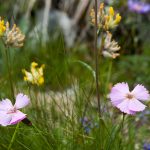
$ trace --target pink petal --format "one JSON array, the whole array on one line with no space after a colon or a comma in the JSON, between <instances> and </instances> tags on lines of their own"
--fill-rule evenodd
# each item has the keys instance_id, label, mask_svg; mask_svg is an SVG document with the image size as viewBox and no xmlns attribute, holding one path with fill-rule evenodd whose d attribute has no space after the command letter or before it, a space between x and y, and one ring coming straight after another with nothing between
<instances>
[{"instance_id":1,"label":"pink petal","mask_svg":"<svg viewBox=\"0 0 150 150\"><path fill-rule=\"evenodd\" d=\"M143 86L141 85L137 85L133 90L131 93L133 93L136 98L136 99L143 100L148 100L150 97L148 90Z\"/></svg>"},{"instance_id":2,"label":"pink petal","mask_svg":"<svg viewBox=\"0 0 150 150\"><path fill-rule=\"evenodd\" d=\"M125 94L129 93L129 88L127 83L121 82L123 83L119 83L115 85L114 85L113 89L115 89L120 92L120 93Z\"/></svg>"},{"instance_id":3,"label":"pink petal","mask_svg":"<svg viewBox=\"0 0 150 150\"><path fill-rule=\"evenodd\" d=\"M125 98L125 95L120 92L114 88L113 87L109 96L113 105L116 106L122 102Z\"/></svg>"},{"instance_id":4,"label":"pink petal","mask_svg":"<svg viewBox=\"0 0 150 150\"><path fill-rule=\"evenodd\" d=\"M16 124L21 121L25 118L26 118L26 114L22 113L21 111L17 110L17 112L12 115L12 119L10 123L11 125Z\"/></svg>"},{"instance_id":5,"label":"pink petal","mask_svg":"<svg viewBox=\"0 0 150 150\"><path fill-rule=\"evenodd\" d=\"M131 111L130 109L130 114L133 115L137 114L136 113L135 111Z\"/></svg>"},{"instance_id":6,"label":"pink petal","mask_svg":"<svg viewBox=\"0 0 150 150\"><path fill-rule=\"evenodd\" d=\"M133 100L129 100L129 109L132 111L138 112L139 111L143 111L144 110L146 106L136 99L131 99Z\"/></svg>"},{"instance_id":7,"label":"pink petal","mask_svg":"<svg viewBox=\"0 0 150 150\"><path fill-rule=\"evenodd\" d=\"M129 107L129 100L125 99L123 102L118 105L117 104L117 108L119 108L121 112L122 111L123 113L132 114L132 115L135 114L133 111L130 111L128 105Z\"/></svg>"},{"instance_id":8,"label":"pink petal","mask_svg":"<svg viewBox=\"0 0 150 150\"><path fill-rule=\"evenodd\" d=\"M24 107L28 105L30 101L29 100L28 96L25 95L21 93L19 93L16 98L16 102L15 105L16 109L19 109Z\"/></svg>"},{"instance_id":9,"label":"pink petal","mask_svg":"<svg viewBox=\"0 0 150 150\"><path fill-rule=\"evenodd\" d=\"M122 102L125 98L126 94L129 93L129 88L127 83L119 83L115 85L114 86L111 91L110 96L109 94L112 103L115 107L116 106Z\"/></svg>"},{"instance_id":10,"label":"pink petal","mask_svg":"<svg viewBox=\"0 0 150 150\"><path fill-rule=\"evenodd\" d=\"M11 108L13 107L13 106L10 100L9 99L5 99L5 100L0 101L0 111L6 111Z\"/></svg>"},{"instance_id":11,"label":"pink petal","mask_svg":"<svg viewBox=\"0 0 150 150\"><path fill-rule=\"evenodd\" d=\"M12 118L11 114L6 114L6 112L2 111L0 111L0 125L5 126L9 125Z\"/></svg>"}]
</instances>

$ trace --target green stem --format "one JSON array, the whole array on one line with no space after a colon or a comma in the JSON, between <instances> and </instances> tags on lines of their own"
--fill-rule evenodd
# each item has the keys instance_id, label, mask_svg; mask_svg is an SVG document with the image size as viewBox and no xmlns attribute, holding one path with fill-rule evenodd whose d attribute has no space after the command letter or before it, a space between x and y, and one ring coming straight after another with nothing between
<instances>
[{"instance_id":1,"label":"green stem","mask_svg":"<svg viewBox=\"0 0 150 150\"><path fill-rule=\"evenodd\" d=\"M8 48L5 48L6 61L8 72L10 84L10 88L12 99L13 97L13 103L15 99L14 93L13 82L11 72L10 59L9 60Z\"/></svg>"},{"instance_id":2,"label":"green stem","mask_svg":"<svg viewBox=\"0 0 150 150\"><path fill-rule=\"evenodd\" d=\"M125 113L123 113L122 121L120 127L120 131L122 134L123 135L124 122L125 118ZM119 149L121 149L122 141L122 136L119 143Z\"/></svg>"},{"instance_id":3,"label":"green stem","mask_svg":"<svg viewBox=\"0 0 150 150\"><path fill-rule=\"evenodd\" d=\"M36 108L36 109L39 113L40 110L39 108L39 104L38 91L38 87L37 86L33 86L34 94L34 99L36 99L35 104L34 104Z\"/></svg>"},{"instance_id":4,"label":"green stem","mask_svg":"<svg viewBox=\"0 0 150 150\"><path fill-rule=\"evenodd\" d=\"M16 127L12 137L9 145L7 150L10 150L12 146L12 145L14 142L16 137L17 131L19 127L19 122Z\"/></svg>"},{"instance_id":5,"label":"green stem","mask_svg":"<svg viewBox=\"0 0 150 150\"><path fill-rule=\"evenodd\" d=\"M121 131L123 131L124 123L125 117L125 113L123 113L123 115L122 119L123 117L121 127Z\"/></svg>"},{"instance_id":6,"label":"green stem","mask_svg":"<svg viewBox=\"0 0 150 150\"><path fill-rule=\"evenodd\" d=\"M95 41L94 45L95 53L95 65L96 79L96 87L97 99L98 107L99 117L101 117L101 108L100 105L101 107L100 99L100 95L99 91L100 93L99 88L99 61L98 56L97 41L97 33L98 27L97 12L97 0L95 0Z\"/></svg>"},{"instance_id":7,"label":"green stem","mask_svg":"<svg viewBox=\"0 0 150 150\"><path fill-rule=\"evenodd\" d=\"M112 68L112 59L109 64L108 72L106 81L105 90L105 96L107 94L108 86L110 80Z\"/></svg>"}]
</instances>

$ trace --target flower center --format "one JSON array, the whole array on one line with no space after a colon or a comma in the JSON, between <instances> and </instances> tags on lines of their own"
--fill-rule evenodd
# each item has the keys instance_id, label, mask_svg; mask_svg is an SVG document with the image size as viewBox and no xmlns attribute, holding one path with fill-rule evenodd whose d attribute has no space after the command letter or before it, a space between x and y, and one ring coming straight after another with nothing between
<instances>
[{"instance_id":1,"label":"flower center","mask_svg":"<svg viewBox=\"0 0 150 150\"><path fill-rule=\"evenodd\" d=\"M15 113L17 110L15 107L10 108L7 112L7 114Z\"/></svg>"},{"instance_id":2,"label":"flower center","mask_svg":"<svg viewBox=\"0 0 150 150\"><path fill-rule=\"evenodd\" d=\"M134 98L134 95L130 93L129 92L126 96L127 99L131 99Z\"/></svg>"}]
</instances>

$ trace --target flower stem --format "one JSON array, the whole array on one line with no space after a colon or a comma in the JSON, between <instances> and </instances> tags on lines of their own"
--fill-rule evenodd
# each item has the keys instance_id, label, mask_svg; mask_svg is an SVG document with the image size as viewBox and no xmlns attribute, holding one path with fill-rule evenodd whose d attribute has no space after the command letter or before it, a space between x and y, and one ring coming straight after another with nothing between
<instances>
[{"instance_id":1,"label":"flower stem","mask_svg":"<svg viewBox=\"0 0 150 150\"><path fill-rule=\"evenodd\" d=\"M12 78L11 71L10 61L8 52L8 48L5 48L6 61L8 72L10 84L10 87L11 95L14 103L15 98L14 95L14 91Z\"/></svg>"},{"instance_id":2,"label":"flower stem","mask_svg":"<svg viewBox=\"0 0 150 150\"><path fill-rule=\"evenodd\" d=\"M17 131L19 127L19 122L16 127L10 142L7 150L10 150L12 146L12 145L14 142L16 137Z\"/></svg>"},{"instance_id":3,"label":"flower stem","mask_svg":"<svg viewBox=\"0 0 150 150\"><path fill-rule=\"evenodd\" d=\"M120 126L120 130L123 136L123 131L124 125L125 115L127 114L123 113L122 121ZM119 143L119 149L121 149L122 141L122 137Z\"/></svg>"},{"instance_id":4,"label":"flower stem","mask_svg":"<svg viewBox=\"0 0 150 150\"><path fill-rule=\"evenodd\" d=\"M108 72L106 81L105 90L105 96L106 96L108 88L108 86L110 79L112 67L112 60L110 60L109 67L108 68Z\"/></svg>"},{"instance_id":5,"label":"flower stem","mask_svg":"<svg viewBox=\"0 0 150 150\"><path fill-rule=\"evenodd\" d=\"M98 56L97 41L97 31L98 27L97 22L97 0L95 0L95 41L94 45L95 53L95 65L96 79L96 89L97 97L98 107L99 117L101 117L101 110L100 105L101 107L100 100L100 96L99 91L100 93L99 88L99 68L98 70L99 65L98 67L99 61L98 63L99 59L98 61Z\"/></svg>"},{"instance_id":6,"label":"flower stem","mask_svg":"<svg viewBox=\"0 0 150 150\"><path fill-rule=\"evenodd\" d=\"M123 130L125 117L125 113L123 113L123 118L122 116L123 120L122 118L121 128L121 132Z\"/></svg>"}]
</instances>

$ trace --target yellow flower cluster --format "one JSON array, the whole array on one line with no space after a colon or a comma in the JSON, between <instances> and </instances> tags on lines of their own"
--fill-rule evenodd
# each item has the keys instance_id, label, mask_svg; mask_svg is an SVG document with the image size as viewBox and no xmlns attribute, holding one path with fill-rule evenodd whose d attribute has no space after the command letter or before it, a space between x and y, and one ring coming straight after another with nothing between
<instances>
[{"instance_id":1,"label":"yellow flower cluster","mask_svg":"<svg viewBox=\"0 0 150 150\"><path fill-rule=\"evenodd\" d=\"M101 28L107 31L108 30L112 28L114 28L118 25L121 20L121 17L119 13L118 12L115 16L115 13L113 7L109 7L109 8L106 12L104 8L104 3L101 3L99 9L98 8L97 18L98 28L101 29ZM95 12L93 8L90 13L91 19L92 24L95 24Z\"/></svg>"},{"instance_id":2,"label":"yellow flower cluster","mask_svg":"<svg viewBox=\"0 0 150 150\"><path fill-rule=\"evenodd\" d=\"M45 67L44 63L41 67L36 67L39 65L35 62L32 62L31 65L31 69L30 67L31 71L32 72L29 72L24 69L21 71L25 74L24 79L24 80L30 82L30 83L35 84L39 86L43 84L44 82L43 70Z\"/></svg>"},{"instance_id":3,"label":"yellow flower cluster","mask_svg":"<svg viewBox=\"0 0 150 150\"><path fill-rule=\"evenodd\" d=\"M9 21L8 23L7 21L5 25L4 19L3 21L0 16L0 36L3 40L5 44L5 45L13 47L17 47L18 48L22 47L24 43L25 35L23 34L22 33L20 29L14 24L12 28L11 30L9 26Z\"/></svg>"},{"instance_id":4,"label":"yellow flower cluster","mask_svg":"<svg viewBox=\"0 0 150 150\"><path fill-rule=\"evenodd\" d=\"M1 19L1 16L0 19L0 37L3 36L6 30L6 26L5 25L4 20Z\"/></svg>"}]
</instances>

